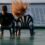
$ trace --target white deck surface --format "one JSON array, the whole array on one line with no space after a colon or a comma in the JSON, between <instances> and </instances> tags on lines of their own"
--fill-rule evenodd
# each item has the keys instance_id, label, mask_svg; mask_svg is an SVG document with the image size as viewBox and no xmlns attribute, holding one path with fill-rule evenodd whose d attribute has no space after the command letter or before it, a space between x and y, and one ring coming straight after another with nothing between
<instances>
[{"instance_id":1,"label":"white deck surface","mask_svg":"<svg viewBox=\"0 0 45 45\"><path fill-rule=\"evenodd\" d=\"M29 30L21 30L21 34L19 39L19 37L15 37L15 39L10 39L10 36L9 31L4 31L4 34L3 39L0 39L0 45L45 45L45 29L35 29L35 33L34 37L31 37L29 33Z\"/></svg>"}]
</instances>

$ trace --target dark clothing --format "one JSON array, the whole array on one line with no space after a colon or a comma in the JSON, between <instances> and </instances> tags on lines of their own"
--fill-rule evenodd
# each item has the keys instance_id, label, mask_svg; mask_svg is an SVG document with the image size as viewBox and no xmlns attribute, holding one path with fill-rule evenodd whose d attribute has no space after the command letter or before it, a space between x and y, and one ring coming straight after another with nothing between
<instances>
[{"instance_id":1,"label":"dark clothing","mask_svg":"<svg viewBox=\"0 0 45 45\"><path fill-rule=\"evenodd\" d=\"M10 33L10 35L11 37L13 33L13 36L15 34L15 30L13 29L15 29L14 20L15 20L12 14L8 13L6 15L2 15L2 16L1 20L2 18L1 25L1 32L3 37L4 28L5 29L9 29ZM13 31L11 29L12 27Z\"/></svg>"},{"instance_id":2,"label":"dark clothing","mask_svg":"<svg viewBox=\"0 0 45 45\"><path fill-rule=\"evenodd\" d=\"M14 18L12 14L8 14L8 12L6 15L2 15L2 20L1 24L2 26L6 26L10 25L13 21Z\"/></svg>"}]
</instances>

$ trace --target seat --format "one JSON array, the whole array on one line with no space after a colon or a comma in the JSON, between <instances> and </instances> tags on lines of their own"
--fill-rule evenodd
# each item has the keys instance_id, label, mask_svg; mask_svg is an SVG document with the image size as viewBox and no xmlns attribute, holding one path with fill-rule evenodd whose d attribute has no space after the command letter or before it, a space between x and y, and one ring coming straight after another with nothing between
<instances>
[{"instance_id":1,"label":"seat","mask_svg":"<svg viewBox=\"0 0 45 45\"><path fill-rule=\"evenodd\" d=\"M33 35L34 29L33 22L33 18L29 15L25 15L23 16L18 18L17 26L19 30L19 34L20 34L20 30L23 29L29 29L30 30L30 34ZM16 27L16 26L15 25L15 27Z\"/></svg>"}]
</instances>

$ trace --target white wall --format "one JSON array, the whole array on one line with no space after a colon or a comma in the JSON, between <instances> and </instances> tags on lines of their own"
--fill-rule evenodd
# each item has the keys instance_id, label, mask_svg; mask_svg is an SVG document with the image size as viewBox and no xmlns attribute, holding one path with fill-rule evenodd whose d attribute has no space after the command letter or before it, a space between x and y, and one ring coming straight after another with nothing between
<instances>
[{"instance_id":1,"label":"white wall","mask_svg":"<svg viewBox=\"0 0 45 45\"><path fill-rule=\"evenodd\" d=\"M31 0L32 3L45 3L45 0Z\"/></svg>"},{"instance_id":2,"label":"white wall","mask_svg":"<svg viewBox=\"0 0 45 45\"><path fill-rule=\"evenodd\" d=\"M34 3L45 3L45 0L23 0L25 1L21 0L24 2L26 2L31 3L29 2ZM11 0L4 0L5 3L11 3ZM2 0L0 0L0 3L2 3Z\"/></svg>"},{"instance_id":3,"label":"white wall","mask_svg":"<svg viewBox=\"0 0 45 45\"><path fill-rule=\"evenodd\" d=\"M11 0L0 0L0 3L4 2L5 3L11 3Z\"/></svg>"},{"instance_id":4,"label":"white wall","mask_svg":"<svg viewBox=\"0 0 45 45\"><path fill-rule=\"evenodd\" d=\"M28 3L45 3L45 0L24 0L24 2L28 2ZM23 0L22 0L23 1Z\"/></svg>"}]
</instances>

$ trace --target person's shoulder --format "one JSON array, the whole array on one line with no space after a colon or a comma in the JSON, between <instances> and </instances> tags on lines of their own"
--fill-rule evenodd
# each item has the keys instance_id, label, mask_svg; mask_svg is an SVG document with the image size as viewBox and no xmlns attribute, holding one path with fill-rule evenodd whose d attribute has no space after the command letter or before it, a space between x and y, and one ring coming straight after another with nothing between
<instances>
[{"instance_id":1,"label":"person's shoulder","mask_svg":"<svg viewBox=\"0 0 45 45\"><path fill-rule=\"evenodd\" d=\"M0 16L2 16L2 13L0 13Z\"/></svg>"},{"instance_id":2,"label":"person's shoulder","mask_svg":"<svg viewBox=\"0 0 45 45\"><path fill-rule=\"evenodd\" d=\"M11 13L8 13L8 15L11 15Z\"/></svg>"},{"instance_id":3,"label":"person's shoulder","mask_svg":"<svg viewBox=\"0 0 45 45\"><path fill-rule=\"evenodd\" d=\"M0 20L2 17L2 13L0 13Z\"/></svg>"},{"instance_id":4,"label":"person's shoulder","mask_svg":"<svg viewBox=\"0 0 45 45\"><path fill-rule=\"evenodd\" d=\"M12 16L12 14L10 13L8 13L8 16Z\"/></svg>"}]
</instances>

